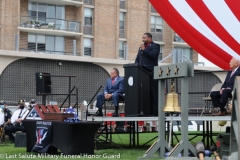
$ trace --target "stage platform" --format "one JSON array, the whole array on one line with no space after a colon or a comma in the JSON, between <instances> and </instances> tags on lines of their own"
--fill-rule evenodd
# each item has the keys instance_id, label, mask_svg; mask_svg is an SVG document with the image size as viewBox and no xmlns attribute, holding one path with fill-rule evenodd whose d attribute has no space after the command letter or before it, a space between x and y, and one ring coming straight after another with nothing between
<instances>
[{"instance_id":1,"label":"stage platform","mask_svg":"<svg viewBox=\"0 0 240 160\"><path fill-rule=\"evenodd\" d=\"M87 119L89 121L96 121L100 122L109 121L157 121L158 119L158 117L104 117L106 116L100 117L92 116L88 116ZM189 116L189 121L229 121L231 120L231 116ZM173 121L181 121L181 117L179 116L177 117L172 117ZM166 121L170 121L171 119L171 117L166 117Z\"/></svg>"}]
</instances>

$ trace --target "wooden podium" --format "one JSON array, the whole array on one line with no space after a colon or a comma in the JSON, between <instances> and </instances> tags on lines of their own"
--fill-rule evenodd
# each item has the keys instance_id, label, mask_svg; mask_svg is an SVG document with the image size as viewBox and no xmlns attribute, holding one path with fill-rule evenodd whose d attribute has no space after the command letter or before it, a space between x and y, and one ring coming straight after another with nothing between
<instances>
[{"instance_id":1,"label":"wooden podium","mask_svg":"<svg viewBox=\"0 0 240 160\"><path fill-rule=\"evenodd\" d=\"M122 67L124 67L125 74L124 78L125 78L124 82L125 98L125 116L146 116L150 115L150 74L148 70L143 66L137 66L139 65L135 63L133 64L126 64Z\"/></svg>"}]
</instances>

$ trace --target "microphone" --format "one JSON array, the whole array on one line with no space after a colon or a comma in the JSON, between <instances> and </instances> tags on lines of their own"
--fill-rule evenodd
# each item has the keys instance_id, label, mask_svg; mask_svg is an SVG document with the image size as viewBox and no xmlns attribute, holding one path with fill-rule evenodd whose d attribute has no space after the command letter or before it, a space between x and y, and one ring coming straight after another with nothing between
<instances>
[{"instance_id":1,"label":"microphone","mask_svg":"<svg viewBox=\"0 0 240 160\"><path fill-rule=\"evenodd\" d=\"M142 50L140 46L139 49L140 50ZM144 42L141 43L144 44Z\"/></svg>"}]
</instances>

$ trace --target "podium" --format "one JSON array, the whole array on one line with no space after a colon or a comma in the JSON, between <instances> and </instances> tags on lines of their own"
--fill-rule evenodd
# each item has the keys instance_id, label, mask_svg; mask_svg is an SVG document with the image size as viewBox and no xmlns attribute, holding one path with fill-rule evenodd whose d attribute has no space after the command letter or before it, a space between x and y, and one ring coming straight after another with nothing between
<instances>
[{"instance_id":1,"label":"podium","mask_svg":"<svg viewBox=\"0 0 240 160\"><path fill-rule=\"evenodd\" d=\"M124 79L125 100L125 116L145 116L150 115L150 74L148 70L143 66L137 66L139 65L135 63L133 64L127 64L123 65L125 74Z\"/></svg>"}]
</instances>

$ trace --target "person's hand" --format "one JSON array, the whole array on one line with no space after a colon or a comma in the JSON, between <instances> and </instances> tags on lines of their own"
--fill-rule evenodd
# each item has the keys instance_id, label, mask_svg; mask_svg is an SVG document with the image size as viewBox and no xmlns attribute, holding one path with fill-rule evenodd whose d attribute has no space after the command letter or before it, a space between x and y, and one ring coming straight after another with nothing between
<instances>
[{"instance_id":1,"label":"person's hand","mask_svg":"<svg viewBox=\"0 0 240 160\"><path fill-rule=\"evenodd\" d=\"M112 94L106 94L105 97L105 99L109 100L112 96Z\"/></svg>"},{"instance_id":2,"label":"person's hand","mask_svg":"<svg viewBox=\"0 0 240 160\"><path fill-rule=\"evenodd\" d=\"M144 50L145 48L144 43L143 42L140 46L141 50Z\"/></svg>"},{"instance_id":3,"label":"person's hand","mask_svg":"<svg viewBox=\"0 0 240 160\"><path fill-rule=\"evenodd\" d=\"M225 89L223 87L220 91L220 95L222 95L222 91Z\"/></svg>"},{"instance_id":4,"label":"person's hand","mask_svg":"<svg viewBox=\"0 0 240 160\"><path fill-rule=\"evenodd\" d=\"M21 123L22 121L22 119L20 118L18 119L14 122Z\"/></svg>"}]
</instances>

